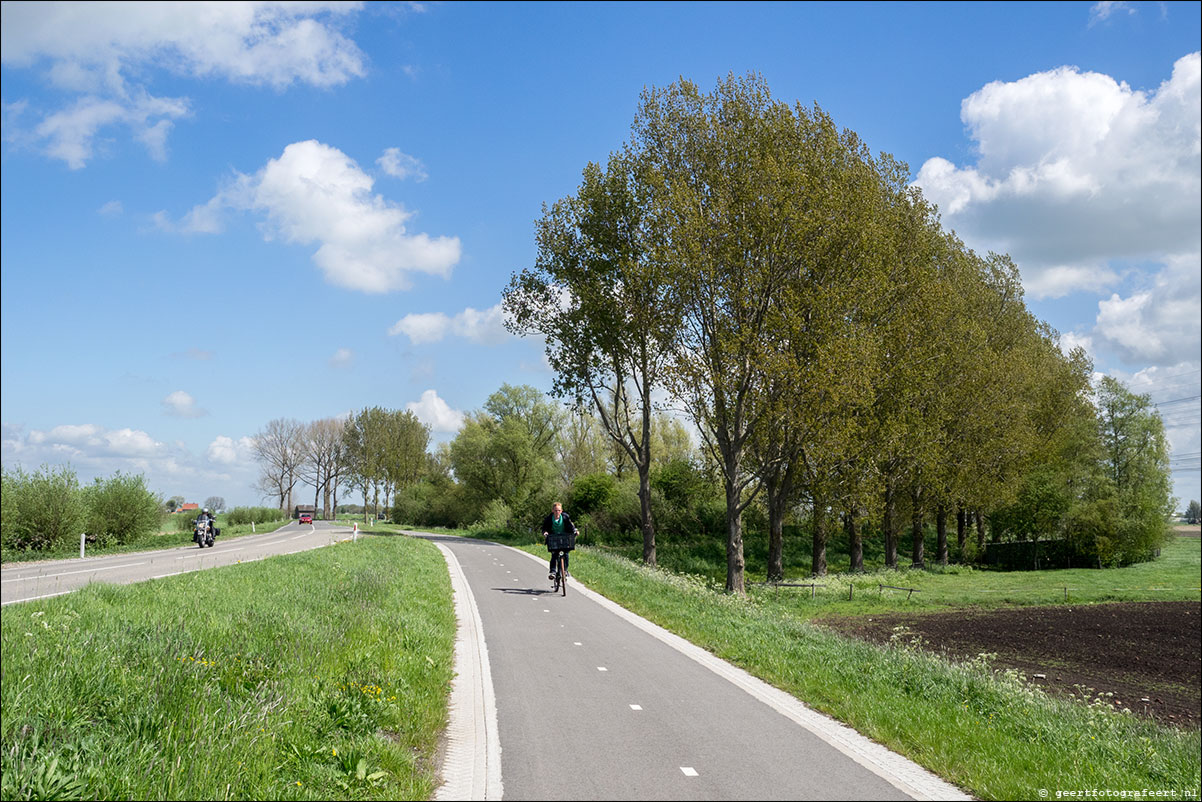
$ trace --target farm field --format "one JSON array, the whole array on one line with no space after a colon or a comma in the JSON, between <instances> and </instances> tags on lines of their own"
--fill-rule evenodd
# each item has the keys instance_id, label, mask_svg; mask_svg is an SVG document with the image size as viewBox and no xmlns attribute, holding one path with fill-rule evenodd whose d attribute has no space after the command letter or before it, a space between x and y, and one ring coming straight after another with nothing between
<instances>
[{"instance_id":1,"label":"farm field","mask_svg":"<svg viewBox=\"0 0 1202 802\"><path fill-rule=\"evenodd\" d=\"M830 616L814 622L848 636L884 645L896 637L956 660L972 659L983 653L996 654L995 668L1020 670L1031 682L1058 696L1098 698L1165 724L1197 728L1202 718L1202 665L1199 652L1202 641L1202 605L1196 602L1136 602L958 611L949 613L901 614L877 614L870 616Z\"/></svg>"}]
</instances>

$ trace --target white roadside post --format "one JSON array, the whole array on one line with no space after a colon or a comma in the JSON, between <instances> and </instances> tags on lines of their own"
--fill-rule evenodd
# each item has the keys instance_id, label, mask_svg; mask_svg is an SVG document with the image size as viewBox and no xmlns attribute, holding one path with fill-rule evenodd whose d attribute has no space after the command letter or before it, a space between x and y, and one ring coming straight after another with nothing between
<instances>
[{"instance_id":1,"label":"white roadside post","mask_svg":"<svg viewBox=\"0 0 1202 802\"><path fill-rule=\"evenodd\" d=\"M85 543L86 533L81 533L80 540L80 558L83 559L85 555Z\"/></svg>"},{"instance_id":2,"label":"white roadside post","mask_svg":"<svg viewBox=\"0 0 1202 802\"><path fill-rule=\"evenodd\" d=\"M255 533L255 523L252 519L252 534Z\"/></svg>"}]
</instances>

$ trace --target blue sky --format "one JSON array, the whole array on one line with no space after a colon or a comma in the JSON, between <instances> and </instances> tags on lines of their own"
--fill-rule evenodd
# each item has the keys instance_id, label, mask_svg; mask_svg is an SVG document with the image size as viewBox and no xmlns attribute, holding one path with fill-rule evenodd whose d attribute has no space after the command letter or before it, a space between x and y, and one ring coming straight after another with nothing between
<instances>
[{"instance_id":1,"label":"blue sky","mask_svg":"<svg viewBox=\"0 0 1202 802\"><path fill-rule=\"evenodd\" d=\"M1098 371L1120 376L1164 405L1177 463L1177 496L1199 498L1200 281L1199 3L571 4L231 4L3 4L1 220L3 464L71 463L85 479L119 470L144 472L156 491L197 501L219 494L232 504L258 502L247 438L276 416L312 420L374 405L414 409L443 440L503 382L551 387L540 343L505 335L496 305L511 274L534 261L533 225L543 205L573 192L586 162L603 160L626 139L642 88L688 78L707 89L727 73L760 72L778 99L819 104L868 143L909 163L916 180L970 247L1009 251L1021 266L1031 309L1093 355Z\"/></svg>"}]
</instances>

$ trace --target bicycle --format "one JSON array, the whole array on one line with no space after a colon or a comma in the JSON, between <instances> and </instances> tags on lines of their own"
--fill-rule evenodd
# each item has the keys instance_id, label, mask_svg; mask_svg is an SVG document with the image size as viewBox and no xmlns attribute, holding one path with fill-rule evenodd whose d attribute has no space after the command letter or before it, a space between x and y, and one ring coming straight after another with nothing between
<instances>
[{"instance_id":1,"label":"bicycle","mask_svg":"<svg viewBox=\"0 0 1202 802\"><path fill-rule=\"evenodd\" d=\"M566 553L574 549L576 533L565 533L560 535L548 535L546 542L547 547L553 556L554 573L553 578L552 593L559 593L563 596L566 596L568 573L566 567Z\"/></svg>"},{"instance_id":2,"label":"bicycle","mask_svg":"<svg viewBox=\"0 0 1202 802\"><path fill-rule=\"evenodd\" d=\"M556 556L554 577L552 587L552 593L559 593L566 598L567 581L568 575L564 565L564 551L558 549L555 553Z\"/></svg>"}]
</instances>

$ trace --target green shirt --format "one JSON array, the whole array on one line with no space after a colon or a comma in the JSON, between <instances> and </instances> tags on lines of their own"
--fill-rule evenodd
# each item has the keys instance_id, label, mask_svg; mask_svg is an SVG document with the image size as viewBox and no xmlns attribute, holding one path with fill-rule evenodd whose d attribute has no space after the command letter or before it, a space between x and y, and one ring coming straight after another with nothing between
<instances>
[{"instance_id":1,"label":"green shirt","mask_svg":"<svg viewBox=\"0 0 1202 802\"><path fill-rule=\"evenodd\" d=\"M564 534L564 520L562 514L558 517L552 517L552 521L551 534L560 535Z\"/></svg>"}]
</instances>

